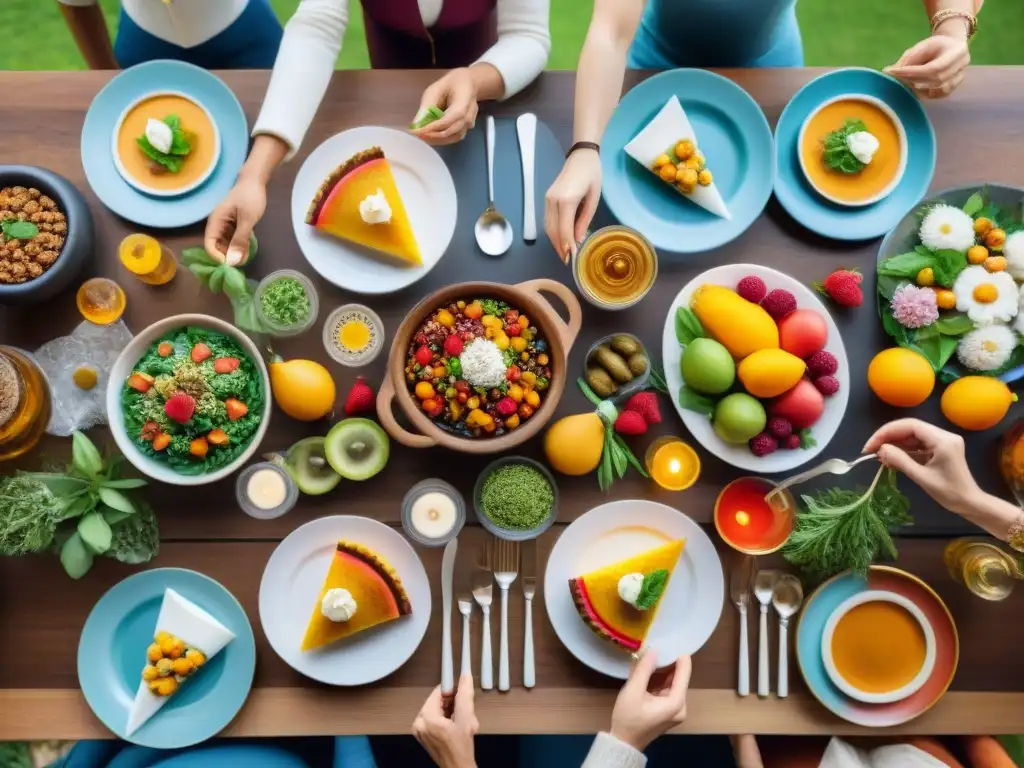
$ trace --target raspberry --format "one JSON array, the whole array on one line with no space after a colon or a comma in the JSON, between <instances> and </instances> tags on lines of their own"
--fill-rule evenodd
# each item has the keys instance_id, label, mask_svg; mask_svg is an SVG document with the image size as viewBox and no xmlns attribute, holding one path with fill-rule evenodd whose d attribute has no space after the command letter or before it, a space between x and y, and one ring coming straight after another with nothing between
<instances>
[{"instance_id":1,"label":"raspberry","mask_svg":"<svg viewBox=\"0 0 1024 768\"><path fill-rule=\"evenodd\" d=\"M736 289L737 293L743 298L753 303L758 304L764 299L767 293L767 288L763 280L756 276L747 276L740 280Z\"/></svg>"},{"instance_id":2,"label":"raspberry","mask_svg":"<svg viewBox=\"0 0 1024 768\"><path fill-rule=\"evenodd\" d=\"M830 397L838 392L840 387L838 379L831 375L827 376L821 376L813 379L813 383L820 393L826 397Z\"/></svg>"},{"instance_id":3,"label":"raspberry","mask_svg":"<svg viewBox=\"0 0 1024 768\"><path fill-rule=\"evenodd\" d=\"M750 448L754 455L758 457L763 457L775 452L778 448L778 442L772 435L767 432L762 432L753 438L750 442Z\"/></svg>"},{"instance_id":4,"label":"raspberry","mask_svg":"<svg viewBox=\"0 0 1024 768\"><path fill-rule=\"evenodd\" d=\"M792 435L793 431L792 424L786 419L782 417L772 417L768 422L766 431L780 441L785 439Z\"/></svg>"},{"instance_id":5,"label":"raspberry","mask_svg":"<svg viewBox=\"0 0 1024 768\"><path fill-rule=\"evenodd\" d=\"M792 293L783 289L775 289L767 294L760 304L774 320L779 321L797 309L797 302Z\"/></svg>"},{"instance_id":6,"label":"raspberry","mask_svg":"<svg viewBox=\"0 0 1024 768\"><path fill-rule=\"evenodd\" d=\"M796 450L801 448L801 440L799 434L791 434L781 443L781 447L786 450Z\"/></svg>"},{"instance_id":7,"label":"raspberry","mask_svg":"<svg viewBox=\"0 0 1024 768\"><path fill-rule=\"evenodd\" d=\"M838 368L838 361L832 353L824 350L820 350L807 359L806 364L808 373L812 379L824 376L833 376L836 372Z\"/></svg>"}]
</instances>

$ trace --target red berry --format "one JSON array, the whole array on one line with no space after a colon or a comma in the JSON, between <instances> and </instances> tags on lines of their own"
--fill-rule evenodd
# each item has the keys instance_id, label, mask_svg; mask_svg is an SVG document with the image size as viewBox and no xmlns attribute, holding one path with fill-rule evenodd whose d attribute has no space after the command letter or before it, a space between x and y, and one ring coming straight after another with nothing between
<instances>
[{"instance_id":1,"label":"red berry","mask_svg":"<svg viewBox=\"0 0 1024 768\"><path fill-rule=\"evenodd\" d=\"M625 406L626 410L639 413L647 424L659 424L663 421L657 396L654 392L639 392L630 397Z\"/></svg>"},{"instance_id":2,"label":"red berry","mask_svg":"<svg viewBox=\"0 0 1024 768\"><path fill-rule=\"evenodd\" d=\"M623 410L618 416L614 424L614 430L618 433L624 435L643 435L647 430L647 424L642 415L635 411L627 410Z\"/></svg>"},{"instance_id":3,"label":"red berry","mask_svg":"<svg viewBox=\"0 0 1024 768\"><path fill-rule=\"evenodd\" d=\"M444 349L447 354L454 357L460 355L462 352L464 347L463 340L458 336L453 334L446 337L444 344Z\"/></svg>"},{"instance_id":4,"label":"red berry","mask_svg":"<svg viewBox=\"0 0 1024 768\"><path fill-rule=\"evenodd\" d=\"M520 379L522 374L521 370L518 366L512 365L506 371L506 379L510 382L515 382Z\"/></svg>"},{"instance_id":5,"label":"red berry","mask_svg":"<svg viewBox=\"0 0 1024 768\"><path fill-rule=\"evenodd\" d=\"M775 289L768 293L761 302L761 305L774 320L779 321L797 309L797 301L793 294L783 289Z\"/></svg>"},{"instance_id":6,"label":"red berry","mask_svg":"<svg viewBox=\"0 0 1024 768\"><path fill-rule=\"evenodd\" d=\"M504 417L508 417L516 413L518 405L514 399L506 396L499 400L496 406L499 413Z\"/></svg>"},{"instance_id":7,"label":"red berry","mask_svg":"<svg viewBox=\"0 0 1024 768\"><path fill-rule=\"evenodd\" d=\"M841 387L837 378L833 376L821 376L813 379L813 383L820 393L826 397L830 397L838 392Z\"/></svg>"},{"instance_id":8,"label":"red berry","mask_svg":"<svg viewBox=\"0 0 1024 768\"><path fill-rule=\"evenodd\" d=\"M753 303L759 304L765 297L767 293L767 288L763 280L756 276L747 276L740 280L736 289L737 293L743 298Z\"/></svg>"},{"instance_id":9,"label":"red berry","mask_svg":"<svg viewBox=\"0 0 1024 768\"><path fill-rule=\"evenodd\" d=\"M505 327L505 333L510 337L515 337L520 336L522 329L517 323L514 323Z\"/></svg>"},{"instance_id":10,"label":"red berry","mask_svg":"<svg viewBox=\"0 0 1024 768\"><path fill-rule=\"evenodd\" d=\"M792 424L786 419L782 417L772 417L768 422L766 431L779 440L783 440L789 437L793 432Z\"/></svg>"},{"instance_id":11,"label":"red berry","mask_svg":"<svg viewBox=\"0 0 1024 768\"><path fill-rule=\"evenodd\" d=\"M820 350L807 359L806 364L808 374L812 379L821 376L831 376L835 374L838 369L838 360L833 354L825 350Z\"/></svg>"},{"instance_id":12,"label":"red berry","mask_svg":"<svg viewBox=\"0 0 1024 768\"><path fill-rule=\"evenodd\" d=\"M786 450L796 450L801 448L801 440L799 434L790 434L779 446Z\"/></svg>"},{"instance_id":13,"label":"red berry","mask_svg":"<svg viewBox=\"0 0 1024 768\"><path fill-rule=\"evenodd\" d=\"M763 457L775 452L778 448L778 442L772 435L767 432L762 432L750 440L750 448L756 457Z\"/></svg>"},{"instance_id":14,"label":"red berry","mask_svg":"<svg viewBox=\"0 0 1024 768\"><path fill-rule=\"evenodd\" d=\"M839 305L845 307L859 307L863 302L863 292L860 286L863 277L857 270L837 270L832 273L820 284L814 284L817 290L833 299Z\"/></svg>"},{"instance_id":15,"label":"red berry","mask_svg":"<svg viewBox=\"0 0 1024 768\"><path fill-rule=\"evenodd\" d=\"M363 377L358 377L347 395L344 408L346 415L351 416L355 414L367 411L372 410L374 406L374 393L372 388L366 384Z\"/></svg>"},{"instance_id":16,"label":"red berry","mask_svg":"<svg viewBox=\"0 0 1024 768\"><path fill-rule=\"evenodd\" d=\"M422 368L430 364L433 358L433 354L429 347L423 345L418 348L415 354L415 360Z\"/></svg>"},{"instance_id":17,"label":"red berry","mask_svg":"<svg viewBox=\"0 0 1024 768\"><path fill-rule=\"evenodd\" d=\"M165 413L167 417L176 422L181 424L185 424L190 421L195 411L195 402L194 398L184 392L179 391L174 393L166 402L164 406Z\"/></svg>"}]
</instances>

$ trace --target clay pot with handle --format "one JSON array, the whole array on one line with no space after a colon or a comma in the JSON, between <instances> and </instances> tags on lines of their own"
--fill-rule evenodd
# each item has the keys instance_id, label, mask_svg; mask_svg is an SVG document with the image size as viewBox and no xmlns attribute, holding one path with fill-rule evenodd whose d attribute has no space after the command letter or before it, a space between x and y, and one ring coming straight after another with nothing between
<instances>
[{"instance_id":1,"label":"clay pot with handle","mask_svg":"<svg viewBox=\"0 0 1024 768\"><path fill-rule=\"evenodd\" d=\"M414 448L443 447L462 452L478 454L497 453L517 447L538 433L554 414L565 388L568 374L568 354L581 326L582 312L579 301L570 289L562 283L548 279L537 279L514 285L485 282L460 283L445 287L426 297L412 309L396 332L388 358L387 373L377 397L377 411L380 422L390 436L403 445ZM547 342L552 376L540 406L531 418L523 421L519 427L499 437L467 437L447 430L432 421L421 409L406 381L407 354L413 336L424 321L439 309L459 300L468 301L477 298L494 298L525 314ZM563 321L542 293L548 293L557 297L568 310L569 321ZM396 401L412 426L412 431L398 424L393 410Z\"/></svg>"}]
</instances>

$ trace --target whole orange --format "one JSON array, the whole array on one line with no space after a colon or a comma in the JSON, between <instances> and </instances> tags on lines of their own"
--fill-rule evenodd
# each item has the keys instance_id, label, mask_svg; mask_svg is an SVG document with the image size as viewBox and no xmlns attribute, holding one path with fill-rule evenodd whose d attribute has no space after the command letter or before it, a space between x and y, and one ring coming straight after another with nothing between
<instances>
[{"instance_id":1,"label":"whole orange","mask_svg":"<svg viewBox=\"0 0 1024 768\"><path fill-rule=\"evenodd\" d=\"M1006 415L1012 403L1017 400L1017 396L999 379L989 376L965 376L951 383L941 395L941 408L944 416L954 424L964 430L977 431L988 429L999 423Z\"/></svg>"},{"instance_id":2,"label":"whole orange","mask_svg":"<svg viewBox=\"0 0 1024 768\"><path fill-rule=\"evenodd\" d=\"M869 386L876 396L888 404L897 407L915 407L921 404L930 396L935 384L935 375L931 365L924 356L914 351L901 347L894 347L882 351L875 356L869 365L867 376Z\"/></svg>"}]
</instances>

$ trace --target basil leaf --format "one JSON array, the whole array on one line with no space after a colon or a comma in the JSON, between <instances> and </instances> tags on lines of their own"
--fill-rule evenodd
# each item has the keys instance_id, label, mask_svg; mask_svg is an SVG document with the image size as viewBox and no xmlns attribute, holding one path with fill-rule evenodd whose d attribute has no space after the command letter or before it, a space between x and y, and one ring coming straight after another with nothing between
<instances>
[{"instance_id":1,"label":"basil leaf","mask_svg":"<svg viewBox=\"0 0 1024 768\"><path fill-rule=\"evenodd\" d=\"M30 240L39 234L39 229L34 223L26 221L10 220L5 220L0 224L0 228L7 239Z\"/></svg>"},{"instance_id":2,"label":"basil leaf","mask_svg":"<svg viewBox=\"0 0 1024 768\"><path fill-rule=\"evenodd\" d=\"M101 455L93 443L82 432L75 430L73 434L73 444L72 461L73 467L86 476L94 478L103 470L103 463Z\"/></svg>"},{"instance_id":3,"label":"basil leaf","mask_svg":"<svg viewBox=\"0 0 1024 768\"><path fill-rule=\"evenodd\" d=\"M119 491L111 488L101 486L98 490L100 500L109 507L119 510L128 514L133 514L136 510L134 504L123 494Z\"/></svg>"},{"instance_id":4,"label":"basil leaf","mask_svg":"<svg viewBox=\"0 0 1024 768\"><path fill-rule=\"evenodd\" d=\"M95 554L103 554L110 548L112 537L111 527L101 513L91 512L81 518L78 524L77 531L78 535L91 552Z\"/></svg>"},{"instance_id":5,"label":"basil leaf","mask_svg":"<svg viewBox=\"0 0 1024 768\"><path fill-rule=\"evenodd\" d=\"M227 266L222 267L224 273L223 286L224 292L231 298L237 298L243 295L247 292L246 280L244 275L238 268Z\"/></svg>"},{"instance_id":6,"label":"basil leaf","mask_svg":"<svg viewBox=\"0 0 1024 768\"><path fill-rule=\"evenodd\" d=\"M949 249L943 249L935 252L936 261L933 267L935 283L947 288L951 288L956 278L967 266L966 254L960 251Z\"/></svg>"},{"instance_id":7,"label":"basil leaf","mask_svg":"<svg viewBox=\"0 0 1024 768\"><path fill-rule=\"evenodd\" d=\"M72 579L80 579L89 571L93 563L93 554L86 546L77 530L64 542L60 552L60 561L66 572Z\"/></svg>"},{"instance_id":8,"label":"basil leaf","mask_svg":"<svg viewBox=\"0 0 1024 768\"><path fill-rule=\"evenodd\" d=\"M680 389L679 394L679 406L684 409L692 411L710 417L714 414L715 404L712 400L683 385Z\"/></svg>"},{"instance_id":9,"label":"basil leaf","mask_svg":"<svg viewBox=\"0 0 1024 768\"><path fill-rule=\"evenodd\" d=\"M963 212L970 216L974 217L982 208L984 205L984 199L981 192L974 192L965 202L962 207Z\"/></svg>"},{"instance_id":10,"label":"basil leaf","mask_svg":"<svg viewBox=\"0 0 1024 768\"><path fill-rule=\"evenodd\" d=\"M936 321L935 325L940 333L949 336L960 336L974 329L974 324L967 315L960 313L951 313L941 317Z\"/></svg>"},{"instance_id":11,"label":"basil leaf","mask_svg":"<svg viewBox=\"0 0 1024 768\"><path fill-rule=\"evenodd\" d=\"M211 292L216 293L220 293L222 290L225 278L225 266L220 266L211 273L209 277L208 287Z\"/></svg>"},{"instance_id":12,"label":"basil leaf","mask_svg":"<svg viewBox=\"0 0 1024 768\"><path fill-rule=\"evenodd\" d=\"M901 278L912 279L923 269L927 267L934 267L937 260L936 255L926 249L926 253L921 253L917 251L910 252L891 257L881 262L877 269L878 274Z\"/></svg>"},{"instance_id":13,"label":"basil leaf","mask_svg":"<svg viewBox=\"0 0 1024 768\"><path fill-rule=\"evenodd\" d=\"M52 494L59 498L72 497L87 490L90 484L88 480L81 478L59 473L43 473L27 473L26 476L45 485Z\"/></svg>"},{"instance_id":14,"label":"basil leaf","mask_svg":"<svg viewBox=\"0 0 1024 768\"><path fill-rule=\"evenodd\" d=\"M636 602L636 608L639 610L649 610L655 606L663 593L666 586L669 575L669 571L665 569L659 569L645 575L639 596Z\"/></svg>"},{"instance_id":15,"label":"basil leaf","mask_svg":"<svg viewBox=\"0 0 1024 768\"><path fill-rule=\"evenodd\" d=\"M137 478L124 478L126 479L107 480L101 483L102 487L126 490L129 489L135 489L143 487L149 484L145 480Z\"/></svg>"},{"instance_id":16,"label":"basil leaf","mask_svg":"<svg viewBox=\"0 0 1024 768\"><path fill-rule=\"evenodd\" d=\"M939 335L939 370L947 364L957 348L959 341L955 336Z\"/></svg>"},{"instance_id":17,"label":"basil leaf","mask_svg":"<svg viewBox=\"0 0 1024 768\"><path fill-rule=\"evenodd\" d=\"M60 522L81 517L95 507L96 499L92 493L87 493L83 492L74 498L68 499L57 515L58 522Z\"/></svg>"},{"instance_id":18,"label":"basil leaf","mask_svg":"<svg viewBox=\"0 0 1024 768\"><path fill-rule=\"evenodd\" d=\"M693 311L686 307L679 307L676 312L675 319L675 331L677 340L681 346L686 346L694 341L695 339L704 337L705 333L701 323Z\"/></svg>"},{"instance_id":19,"label":"basil leaf","mask_svg":"<svg viewBox=\"0 0 1024 768\"><path fill-rule=\"evenodd\" d=\"M190 267L196 264L202 264L212 266L219 266L218 262L210 257L203 247L190 247L182 250L181 255L182 261L186 266Z\"/></svg>"}]
</instances>

